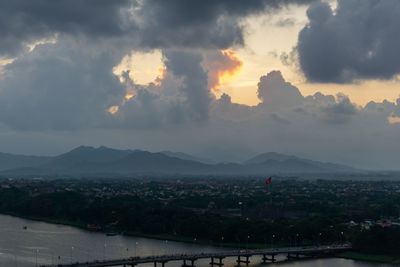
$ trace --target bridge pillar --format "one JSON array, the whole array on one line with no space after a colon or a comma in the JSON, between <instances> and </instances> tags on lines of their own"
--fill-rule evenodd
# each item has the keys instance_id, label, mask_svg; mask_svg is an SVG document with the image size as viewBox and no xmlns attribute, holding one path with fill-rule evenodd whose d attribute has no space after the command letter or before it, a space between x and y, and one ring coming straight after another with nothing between
<instances>
[{"instance_id":1,"label":"bridge pillar","mask_svg":"<svg viewBox=\"0 0 400 267\"><path fill-rule=\"evenodd\" d=\"M276 262L276 259L275 258L276 254L264 254L262 259L263 263L272 262L272 263ZM271 257L268 257L269 256Z\"/></svg>"},{"instance_id":2,"label":"bridge pillar","mask_svg":"<svg viewBox=\"0 0 400 267\"><path fill-rule=\"evenodd\" d=\"M184 259L183 262L182 267L195 267L194 262L197 260L195 259ZM189 263L187 262L188 260L189 262Z\"/></svg>"},{"instance_id":3,"label":"bridge pillar","mask_svg":"<svg viewBox=\"0 0 400 267\"><path fill-rule=\"evenodd\" d=\"M299 253L290 253L290 251L287 255L287 259L290 260L295 260L300 258L300 257Z\"/></svg>"},{"instance_id":4,"label":"bridge pillar","mask_svg":"<svg viewBox=\"0 0 400 267\"><path fill-rule=\"evenodd\" d=\"M168 261L159 261L158 263L161 263L161 267L165 267L165 263ZM154 261L154 267L157 267L157 262L158 261Z\"/></svg>"},{"instance_id":5,"label":"bridge pillar","mask_svg":"<svg viewBox=\"0 0 400 267\"><path fill-rule=\"evenodd\" d=\"M224 263L222 261L224 257L216 257L218 260L218 262L214 261L215 258L213 257L211 257L211 260L210 265L212 266L217 265L215 266L220 266L220 267L224 265Z\"/></svg>"},{"instance_id":6,"label":"bridge pillar","mask_svg":"<svg viewBox=\"0 0 400 267\"><path fill-rule=\"evenodd\" d=\"M246 263L244 264L249 265L250 261L249 260L250 255L244 255L245 259L246 258L245 260L241 259L241 255L239 255L237 260L236 262L240 265L242 263Z\"/></svg>"}]
</instances>

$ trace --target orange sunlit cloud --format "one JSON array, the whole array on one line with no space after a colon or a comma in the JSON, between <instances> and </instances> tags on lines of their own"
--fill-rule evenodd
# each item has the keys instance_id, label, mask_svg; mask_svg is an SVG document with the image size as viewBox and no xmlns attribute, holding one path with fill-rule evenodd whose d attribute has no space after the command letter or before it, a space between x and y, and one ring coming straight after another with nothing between
<instances>
[{"instance_id":1,"label":"orange sunlit cloud","mask_svg":"<svg viewBox=\"0 0 400 267\"><path fill-rule=\"evenodd\" d=\"M243 64L242 60L239 57L233 50L227 49L206 55L204 62L204 66L208 71L209 88L214 92L220 92L222 86L230 81L241 71Z\"/></svg>"},{"instance_id":2,"label":"orange sunlit cloud","mask_svg":"<svg viewBox=\"0 0 400 267\"><path fill-rule=\"evenodd\" d=\"M388 117L388 122L391 124L400 124L400 117L396 116L392 114L392 115Z\"/></svg>"},{"instance_id":3,"label":"orange sunlit cloud","mask_svg":"<svg viewBox=\"0 0 400 267\"><path fill-rule=\"evenodd\" d=\"M136 96L135 92L134 92L130 90L129 89L126 93L124 99L125 97L125 101L129 101L130 100Z\"/></svg>"},{"instance_id":4,"label":"orange sunlit cloud","mask_svg":"<svg viewBox=\"0 0 400 267\"><path fill-rule=\"evenodd\" d=\"M162 81L163 81L167 74L167 70L165 66L160 66L158 69L158 73L155 80L154 79L154 84L158 86L160 86Z\"/></svg>"},{"instance_id":5,"label":"orange sunlit cloud","mask_svg":"<svg viewBox=\"0 0 400 267\"><path fill-rule=\"evenodd\" d=\"M119 106L115 105L116 106L112 106L107 109L107 111L111 114L116 114L119 110Z\"/></svg>"}]
</instances>

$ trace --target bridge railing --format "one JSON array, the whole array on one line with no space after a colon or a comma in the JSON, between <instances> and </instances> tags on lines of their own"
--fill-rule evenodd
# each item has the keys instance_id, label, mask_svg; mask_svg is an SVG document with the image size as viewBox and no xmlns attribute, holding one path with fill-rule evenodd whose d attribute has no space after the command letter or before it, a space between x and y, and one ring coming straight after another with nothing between
<instances>
[{"instance_id":1,"label":"bridge railing","mask_svg":"<svg viewBox=\"0 0 400 267\"><path fill-rule=\"evenodd\" d=\"M349 250L353 247L349 244L342 245L313 246L301 247L291 247L281 248L242 250L241 249L216 252L209 252L189 254L183 253L160 255L156 255L141 257L131 257L118 259L100 260L91 261L79 263L79 262L67 264L61 264L55 265L61 267L82 266L117 266L115 264L134 264L154 262L186 260L210 258L218 258L238 256L270 255L274 254L295 253L302 253L323 252L327 251L332 252L345 250ZM52 267L53 265L43 265L40 267Z\"/></svg>"}]
</instances>

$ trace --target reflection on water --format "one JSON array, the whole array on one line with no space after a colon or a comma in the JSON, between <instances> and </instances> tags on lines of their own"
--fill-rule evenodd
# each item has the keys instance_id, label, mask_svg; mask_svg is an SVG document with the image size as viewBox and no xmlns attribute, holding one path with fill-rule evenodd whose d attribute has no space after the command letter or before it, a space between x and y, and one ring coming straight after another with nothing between
<instances>
[{"instance_id":1,"label":"reflection on water","mask_svg":"<svg viewBox=\"0 0 400 267\"><path fill-rule=\"evenodd\" d=\"M71 227L31 221L8 216L0 215L0 267L8 267L13 266L22 267L35 266L36 264L49 264L64 263L74 261L85 261L127 257L136 255L140 256L161 254L184 253L197 253L214 251L223 249L217 247L149 239L136 237L116 236L107 236L101 233L95 233L82 230ZM269 264L269 266L311 267L335 267L339 266L348 267L368 267L389 266L380 264L371 264L341 259L319 259L319 260L274 264ZM203 267L209 267L209 260L205 260L196 261L196 266ZM230 267L235 266L235 258L224 260L225 266ZM252 266L260 265L261 259L256 257L250 258L254 264ZM166 263L166 267L177 267L182 264L179 262ZM143 264L142 267L154 266L152 264L147 265Z\"/></svg>"}]
</instances>

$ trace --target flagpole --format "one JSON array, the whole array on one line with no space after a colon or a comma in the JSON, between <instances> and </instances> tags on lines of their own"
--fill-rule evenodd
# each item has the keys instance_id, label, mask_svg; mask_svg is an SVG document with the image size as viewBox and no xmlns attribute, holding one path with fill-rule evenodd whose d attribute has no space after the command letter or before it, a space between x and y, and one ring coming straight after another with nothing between
<instances>
[{"instance_id":1,"label":"flagpole","mask_svg":"<svg viewBox=\"0 0 400 267\"><path fill-rule=\"evenodd\" d=\"M270 177L266 179L265 182L267 189L267 193L269 193L270 197L269 205L272 206L272 191L269 187L273 186L272 185L272 177Z\"/></svg>"},{"instance_id":2,"label":"flagpole","mask_svg":"<svg viewBox=\"0 0 400 267\"><path fill-rule=\"evenodd\" d=\"M272 208L272 183L270 183L269 186L270 201L270 205Z\"/></svg>"}]
</instances>

